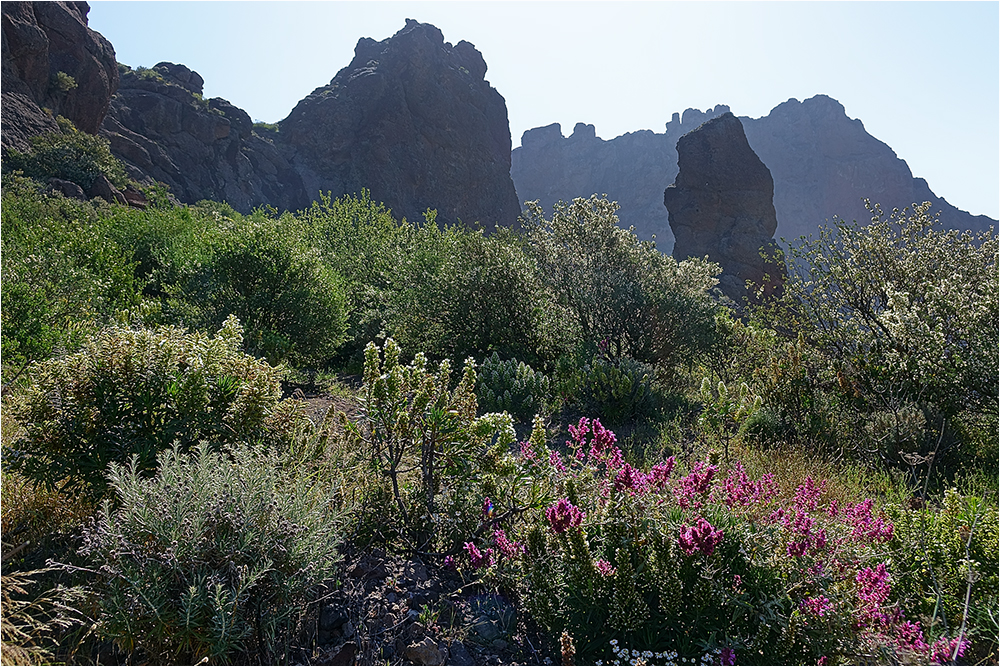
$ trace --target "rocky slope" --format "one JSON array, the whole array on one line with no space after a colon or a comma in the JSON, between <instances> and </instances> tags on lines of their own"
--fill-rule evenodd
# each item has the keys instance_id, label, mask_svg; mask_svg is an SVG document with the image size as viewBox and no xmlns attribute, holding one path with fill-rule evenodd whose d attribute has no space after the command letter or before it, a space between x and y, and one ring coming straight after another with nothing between
<instances>
[{"instance_id":1,"label":"rocky slope","mask_svg":"<svg viewBox=\"0 0 1000 667\"><path fill-rule=\"evenodd\" d=\"M749 145L741 123L732 113L727 112L681 137L676 144L679 169L675 182L665 189L663 201L669 212L669 222L675 237L673 256L681 261L690 257L707 257L721 266L723 271L719 278L719 286L724 294L739 304L747 296L746 283L750 281L757 285L772 285L783 273L775 263L766 261L761 254L776 256L777 248L773 238L777 223L773 198L774 186L771 173Z\"/></svg>"},{"instance_id":2,"label":"rocky slope","mask_svg":"<svg viewBox=\"0 0 1000 667\"><path fill-rule=\"evenodd\" d=\"M446 43L437 27L408 19L405 27L390 38L379 42L364 37L357 43L354 60L327 84L303 99L280 125L279 139L310 194L330 189L335 195L369 188L374 199L385 202L396 215L418 220L427 208L437 209L439 219L446 222L482 223L485 227L514 224L520 210L510 173L511 143L505 101L484 79L487 67L482 55L469 42Z\"/></svg>"},{"instance_id":3,"label":"rocky slope","mask_svg":"<svg viewBox=\"0 0 1000 667\"><path fill-rule=\"evenodd\" d=\"M269 204L281 210L304 206L307 198L301 180L272 140L258 135L248 114L221 98L203 99L203 78L185 66L164 62L150 69L124 73L100 133L110 141L112 152L124 162L132 177L141 181L157 181L167 184L179 201L191 203L204 199L226 201L237 210L245 213L257 206Z\"/></svg>"},{"instance_id":4,"label":"rocky slope","mask_svg":"<svg viewBox=\"0 0 1000 667\"><path fill-rule=\"evenodd\" d=\"M4 152L10 148L23 151L30 147L29 137L58 129L53 116L61 115L73 121L77 128L90 133L96 133L108 110L111 98L120 83L113 47L105 38L88 27L89 5L85 2L3 2L0 6L0 24L2 28L2 134L0 140Z\"/></svg>"},{"instance_id":5,"label":"rocky slope","mask_svg":"<svg viewBox=\"0 0 1000 667\"><path fill-rule=\"evenodd\" d=\"M814 232L819 225L835 216L850 220L868 220L862 199L867 197L889 209L931 200L945 227L960 229L983 230L997 221L963 212L932 193L923 179L914 178L906 164L885 144L867 133L860 121L848 118L842 105L827 96L820 95L802 102L792 99L776 107L769 115L759 119L740 117L749 143L774 177L774 204L777 215L777 237L791 239ZM522 137L522 144L512 154L512 176L521 200L539 199L545 207L558 200L604 192L621 205L620 217L623 225L633 225L643 239L656 235L659 249L669 253L674 243L662 205L662 191L677 175L676 141L704 121L730 111L721 104L703 113L693 109L674 115L662 134L646 131L631 133L606 141L591 133L562 138L558 125L528 130Z\"/></svg>"}]
</instances>

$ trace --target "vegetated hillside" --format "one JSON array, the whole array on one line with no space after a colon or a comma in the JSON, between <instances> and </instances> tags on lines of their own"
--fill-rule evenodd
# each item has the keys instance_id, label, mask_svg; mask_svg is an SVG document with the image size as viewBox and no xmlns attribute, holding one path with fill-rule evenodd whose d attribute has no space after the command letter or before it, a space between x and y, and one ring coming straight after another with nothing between
<instances>
[{"instance_id":1,"label":"vegetated hillside","mask_svg":"<svg viewBox=\"0 0 1000 667\"><path fill-rule=\"evenodd\" d=\"M998 237L940 231L924 206L859 226L841 223L791 251L795 261L782 294L749 306L745 321L720 306L711 292L719 267L701 259L676 261L621 228L613 202L595 196L545 210L529 204L520 231L404 223L366 195L322 200L301 213L239 212L221 202L176 206L152 189L145 210L47 191L45 183L7 172L2 185L3 513L3 649L6 662L256 663L535 664L621 660L626 649L653 663L852 663L877 654L894 663L996 662L998 578L997 457ZM62 142L74 142L113 181L106 145L70 132L36 144L24 164L40 168ZM311 416L302 396L318 391L345 413Z\"/></svg>"},{"instance_id":2,"label":"vegetated hillside","mask_svg":"<svg viewBox=\"0 0 1000 667\"><path fill-rule=\"evenodd\" d=\"M887 145L868 134L860 120L848 118L842 105L828 96L818 95L802 102L792 99L775 107L768 116L757 119L741 117L750 145L771 171L775 185L774 201L778 223L776 238L792 239L817 232L819 225L836 217L865 222L869 217L863 201L867 197L889 209L930 200L946 229L983 231L998 221L964 212L933 194L925 180L914 177L907 166ZM668 253L674 245L665 210L661 206L663 189L672 183L677 173L676 141L701 123L729 111L729 107L720 105L703 113L693 109L674 115L662 134L644 130L603 141L579 123L572 136L563 138L558 125L528 130L512 156L512 176L521 200L540 200L542 205L603 192L622 206L622 223L635 226L642 239L656 237L659 248Z\"/></svg>"}]
</instances>

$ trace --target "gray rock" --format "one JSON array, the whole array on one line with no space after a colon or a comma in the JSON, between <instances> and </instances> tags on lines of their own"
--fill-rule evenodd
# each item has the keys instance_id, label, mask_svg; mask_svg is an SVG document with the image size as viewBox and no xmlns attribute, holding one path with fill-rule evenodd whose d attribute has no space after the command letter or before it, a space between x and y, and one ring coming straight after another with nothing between
<instances>
[{"instance_id":1,"label":"gray rock","mask_svg":"<svg viewBox=\"0 0 1000 667\"><path fill-rule=\"evenodd\" d=\"M521 208L510 175L511 144L505 99L485 81L486 65L481 54L468 42L445 43L439 28L408 19L404 28L381 43L364 37L357 44L353 61L329 82L303 99L281 123L277 141L291 151L291 162L301 176L306 192L331 191L335 196L368 188L374 200L384 202L396 216L418 221L429 207L437 210L439 223L481 223L485 227L515 224Z\"/></svg>"},{"instance_id":2,"label":"gray rock","mask_svg":"<svg viewBox=\"0 0 1000 667\"><path fill-rule=\"evenodd\" d=\"M473 631L480 640L487 643L492 641L501 637L502 633L494 621L485 616L479 616L474 622L472 627Z\"/></svg>"},{"instance_id":3,"label":"gray rock","mask_svg":"<svg viewBox=\"0 0 1000 667\"><path fill-rule=\"evenodd\" d=\"M48 181L48 186L47 190L51 192L59 192L67 197L86 201L87 197L80 185L70 181L51 177Z\"/></svg>"},{"instance_id":4,"label":"gray rock","mask_svg":"<svg viewBox=\"0 0 1000 667\"><path fill-rule=\"evenodd\" d=\"M773 238L777 223L773 202L773 181L769 171L749 146L740 121L730 113L724 113L682 137L677 144L679 171L674 183L665 190L664 202L669 212L669 220L676 239L672 255L679 260L706 256L723 267L719 285L723 293L740 305L747 295L746 282L763 285L767 274L771 280L771 288L785 276L783 263L767 262L760 253L772 255L778 250Z\"/></svg>"},{"instance_id":5,"label":"gray rock","mask_svg":"<svg viewBox=\"0 0 1000 667\"><path fill-rule=\"evenodd\" d=\"M123 205L129 204L124 194L113 185L103 174L99 174L87 191L87 196L91 198L99 197L110 203L117 203Z\"/></svg>"},{"instance_id":6,"label":"gray rock","mask_svg":"<svg viewBox=\"0 0 1000 667\"><path fill-rule=\"evenodd\" d=\"M96 133L108 110L111 98L120 83L114 48L103 36L88 27L89 5L85 2L60 2L3 2L0 8L2 15L2 113L3 129L0 141L4 151L11 148L23 151L30 147L29 137L47 131L58 131L53 117L60 114L72 121L80 131Z\"/></svg>"},{"instance_id":7,"label":"gray rock","mask_svg":"<svg viewBox=\"0 0 1000 667\"><path fill-rule=\"evenodd\" d=\"M448 665L463 666L470 666L475 664L473 657L463 643L455 641L449 644L449 658L447 662Z\"/></svg>"},{"instance_id":8,"label":"gray rock","mask_svg":"<svg viewBox=\"0 0 1000 667\"><path fill-rule=\"evenodd\" d=\"M447 648L439 647L435 641L429 637L424 637L421 641L412 643L405 648L403 652L404 656L413 663L420 665L444 665L448 658L448 652Z\"/></svg>"}]
</instances>

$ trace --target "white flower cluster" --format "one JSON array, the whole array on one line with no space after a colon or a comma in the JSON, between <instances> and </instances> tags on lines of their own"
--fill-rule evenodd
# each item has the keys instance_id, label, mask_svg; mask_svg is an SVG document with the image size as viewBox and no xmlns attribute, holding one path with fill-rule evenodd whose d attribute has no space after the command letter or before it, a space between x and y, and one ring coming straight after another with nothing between
<instances>
[{"instance_id":1,"label":"white flower cluster","mask_svg":"<svg viewBox=\"0 0 1000 667\"><path fill-rule=\"evenodd\" d=\"M678 658L678 651L653 652L648 650L640 652L636 649L630 649L618 646L618 640L613 639L609 642L616 659L607 664L616 666L625 665L661 665L672 666L685 664L696 665L712 665L716 664L721 653L721 648L716 648L707 652L701 657L699 663L697 658ZM598 660L595 664L603 667L603 661Z\"/></svg>"}]
</instances>

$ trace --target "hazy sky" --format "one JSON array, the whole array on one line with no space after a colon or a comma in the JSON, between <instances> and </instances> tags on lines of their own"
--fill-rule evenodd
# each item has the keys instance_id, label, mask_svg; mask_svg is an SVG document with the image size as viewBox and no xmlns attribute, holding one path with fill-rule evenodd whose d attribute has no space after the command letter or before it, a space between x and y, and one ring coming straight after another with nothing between
<instances>
[{"instance_id":1,"label":"hazy sky","mask_svg":"<svg viewBox=\"0 0 1000 667\"><path fill-rule=\"evenodd\" d=\"M119 61L134 67L169 61L187 65L204 76L206 97L223 97L247 111L256 120L281 121L300 99L348 65L359 37L383 40L402 28L406 17L437 25L448 42L469 41L481 51L488 65L487 79L506 100L514 147L526 129L559 122L567 135L578 121L595 124L598 136L607 139L642 128L661 132L674 111L728 104L737 115L760 117L785 100L826 94L842 102L849 117L861 119L869 133L888 144L933 191L961 209L998 218L1000 209L1000 2L431 2L140 2L91 0L90 26L112 41Z\"/></svg>"}]
</instances>

